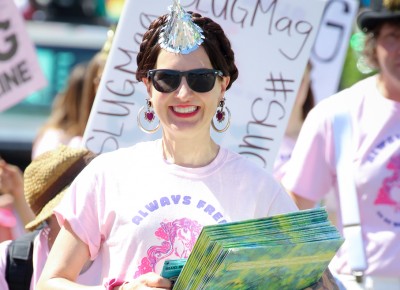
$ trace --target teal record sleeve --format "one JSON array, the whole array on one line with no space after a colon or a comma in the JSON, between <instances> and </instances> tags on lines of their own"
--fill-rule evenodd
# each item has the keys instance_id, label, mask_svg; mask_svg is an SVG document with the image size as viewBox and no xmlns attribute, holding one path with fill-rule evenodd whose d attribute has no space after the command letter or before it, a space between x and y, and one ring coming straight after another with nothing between
<instances>
[{"instance_id":1,"label":"teal record sleeve","mask_svg":"<svg viewBox=\"0 0 400 290\"><path fill-rule=\"evenodd\" d=\"M187 259L173 259L169 260L165 260L164 264L162 269L161 276L170 280L174 283L178 277L186 263Z\"/></svg>"}]
</instances>

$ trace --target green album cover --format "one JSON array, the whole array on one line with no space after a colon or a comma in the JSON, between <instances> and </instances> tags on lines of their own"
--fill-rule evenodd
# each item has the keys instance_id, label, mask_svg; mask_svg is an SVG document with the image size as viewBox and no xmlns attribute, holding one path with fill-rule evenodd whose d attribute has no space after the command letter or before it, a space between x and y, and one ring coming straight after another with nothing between
<instances>
[{"instance_id":1,"label":"green album cover","mask_svg":"<svg viewBox=\"0 0 400 290\"><path fill-rule=\"evenodd\" d=\"M325 208L316 208L314 209L306 210L263 218L223 224L205 226L202 230L194 247L175 283L173 290L204 289L295 289L303 289L317 282L344 241L335 227L329 221Z\"/></svg>"}]
</instances>

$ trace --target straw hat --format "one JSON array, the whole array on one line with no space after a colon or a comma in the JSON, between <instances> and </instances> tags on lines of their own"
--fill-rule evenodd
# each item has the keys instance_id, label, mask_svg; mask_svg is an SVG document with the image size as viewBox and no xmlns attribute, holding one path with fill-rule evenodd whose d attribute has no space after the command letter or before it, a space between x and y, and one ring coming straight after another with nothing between
<instances>
[{"instance_id":1,"label":"straw hat","mask_svg":"<svg viewBox=\"0 0 400 290\"><path fill-rule=\"evenodd\" d=\"M360 12L357 18L357 23L359 28L365 32L368 32L372 30L379 24L384 21L400 19L400 0L371 0L370 8L364 10Z\"/></svg>"},{"instance_id":2,"label":"straw hat","mask_svg":"<svg viewBox=\"0 0 400 290\"><path fill-rule=\"evenodd\" d=\"M26 229L33 230L53 214L53 210L61 200L66 190L74 179L96 155L87 149L79 148L72 148L61 144L57 149L42 154L33 160L24 172L24 189L26 201L37 217L25 226Z\"/></svg>"}]
</instances>

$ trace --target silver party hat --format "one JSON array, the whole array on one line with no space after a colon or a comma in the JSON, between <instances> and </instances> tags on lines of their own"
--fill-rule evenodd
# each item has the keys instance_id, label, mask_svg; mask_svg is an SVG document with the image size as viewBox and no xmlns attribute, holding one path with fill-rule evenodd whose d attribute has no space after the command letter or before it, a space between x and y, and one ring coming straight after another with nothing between
<instances>
[{"instance_id":1,"label":"silver party hat","mask_svg":"<svg viewBox=\"0 0 400 290\"><path fill-rule=\"evenodd\" d=\"M166 50L170 52L184 54L188 54L198 48L202 44L204 37L202 33L203 31L199 26L192 21L191 15L186 12L180 4L180 0L174 0L172 5L168 8L170 12L168 17L167 22L162 29L160 34L159 41L161 47Z\"/></svg>"}]
</instances>

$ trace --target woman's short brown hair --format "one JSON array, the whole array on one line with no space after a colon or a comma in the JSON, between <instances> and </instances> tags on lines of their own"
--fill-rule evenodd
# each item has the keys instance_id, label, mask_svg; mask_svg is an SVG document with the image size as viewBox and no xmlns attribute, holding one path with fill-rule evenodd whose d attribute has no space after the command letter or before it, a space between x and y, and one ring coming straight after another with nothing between
<instances>
[{"instance_id":1,"label":"woman's short brown hair","mask_svg":"<svg viewBox=\"0 0 400 290\"><path fill-rule=\"evenodd\" d=\"M225 76L230 76L230 81L227 88L228 90L232 84L238 77L238 70L235 64L234 54L229 40L225 34L221 26L208 17L204 17L198 13L188 12L191 16L193 21L202 28L205 39L201 46L203 46L209 58L214 69L221 70ZM143 77L146 77L149 70L155 68L157 58L161 48L158 42L160 31L167 21L168 14L159 17L151 23L144 35L140 46L140 50L137 56L137 63L136 80L141 81Z\"/></svg>"}]
</instances>

